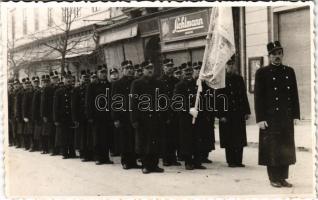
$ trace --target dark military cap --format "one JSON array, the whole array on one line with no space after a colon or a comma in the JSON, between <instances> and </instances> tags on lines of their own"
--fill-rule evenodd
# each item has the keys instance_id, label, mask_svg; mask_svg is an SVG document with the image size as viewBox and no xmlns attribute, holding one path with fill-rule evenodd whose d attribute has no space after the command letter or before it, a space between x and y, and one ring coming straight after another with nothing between
<instances>
[{"instance_id":1,"label":"dark military cap","mask_svg":"<svg viewBox=\"0 0 318 200\"><path fill-rule=\"evenodd\" d=\"M227 62L227 64L234 64L235 62L235 54L231 56L231 57Z\"/></svg>"},{"instance_id":2,"label":"dark military cap","mask_svg":"<svg viewBox=\"0 0 318 200\"><path fill-rule=\"evenodd\" d=\"M20 84L20 82L18 78L15 78L13 82L13 84Z\"/></svg>"},{"instance_id":3,"label":"dark military cap","mask_svg":"<svg viewBox=\"0 0 318 200\"><path fill-rule=\"evenodd\" d=\"M145 61L141 63L141 67L144 68L148 68L153 67L153 64L149 61Z\"/></svg>"},{"instance_id":4,"label":"dark military cap","mask_svg":"<svg viewBox=\"0 0 318 200\"><path fill-rule=\"evenodd\" d=\"M185 63L183 63L179 66L181 70L182 70L187 67L187 64Z\"/></svg>"},{"instance_id":5,"label":"dark military cap","mask_svg":"<svg viewBox=\"0 0 318 200\"><path fill-rule=\"evenodd\" d=\"M89 78L89 70L81 70L81 77L84 78Z\"/></svg>"},{"instance_id":6,"label":"dark military cap","mask_svg":"<svg viewBox=\"0 0 318 200\"><path fill-rule=\"evenodd\" d=\"M69 71L68 71L64 73L63 76L65 78L72 78L72 73Z\"/></svg>"},{"instance_id":7,"label":"dark military cap","mask_svg":"<svg viewBox=\"0 0 318 200\"><path fill-rule=\"evenodd\" d=\"M110 70L110 74L117 73L118 73L118 69L117 68L113 68L111 69Z\"/></svg>"},{"instance_id":8,"label":"dark military cap","mask_svg":"<svg viewBox=\"0 0 318 200\"><path fill-rule=\"evenodd\" d=\"M14 83L14 79L13 78L9 78L11 79L8 79L8 84L13 84Z\"/></svg>"},{"instance_id":9,"label":"dark military cap","mask_svg":"<svg viewBox=\"0 0 318 200\"><path fill-rule=\"evenodd\" d=\"M176 73L181 73L181 66L177 66L173 68L175 74Z\"/></svg>"},{"instance_id":10,"label":"dark military cap","mask_svg":"<svg viewBox=\"0 0 318 200\"><path fill-rule=\"evenodd\" d=\"M270 54L274 52L275 51L280 49L283 50L283 49L279 41L274 41L276 42L270 42L267 44L267 48L268 54Z\"/></svg>"},{"instance_id":11,"label":"dark military cap","mask_svg":"<svg viewBox=\"0 0 318 200\"><path fill-rule=\"evenodd\" d=\"M182 63L181 66L182 70L186 72L187 71L192 71L192 63L190 62L186 62L188 63Z\"/></svg>"},{"instance_id":12,"label":"dark military cap","mask_svg":"<svg viewBox=\"0 0 318 200\"><path fill-rule=\"evenodd\" d=\"M50 77L50 75L42 75L41 77L41 81L49 81Z\"/></svg>"},{"instance_id":13,"label":"dark military cap","mask_svg":"<svg viewBox=\"0 0 318 200\"><path fill-rule=\"evenodd\" d=\"M170 59L168 58L163 60L163 65L165 65L170 66L174 64L173 61L173 59Z\"/></svg>"},{"instance_id":14,"label":"dark military cap","mask_svg":"<svg viewBox=\"0 0 318 200\"><path fill-rule=\"evenodd\" d=\"M39 77L37 76L33 76L32 79L33 82L39 82Z\"/></svg>"},{"instance_id":15,"label":"dark military cap","mask_svg":"<svg viewBox=\"0 0 318 200\"><path fill-rule=\"evenodd\" d=\"M107 67L104 67L108 65L101 65L99 66L98 67L98 71L101 72L107 72Z\"/></svg>"},{"instance_id":16,"label":"dark military cap","mask_svg":"<svg viewBox=\"0 0 318 200\"><path fill-rule=\"evenodd\" d=\"M97 72L95 71L96 72L91 72L90 77L93 78L97 78Z\"/></svg>"}]
</instances>

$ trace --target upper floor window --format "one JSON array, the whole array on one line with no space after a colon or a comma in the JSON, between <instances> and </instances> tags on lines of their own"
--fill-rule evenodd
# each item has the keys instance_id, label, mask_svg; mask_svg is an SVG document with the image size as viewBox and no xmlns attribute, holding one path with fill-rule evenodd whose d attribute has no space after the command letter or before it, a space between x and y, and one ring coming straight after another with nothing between
<instances>
[{"instance_id":1,"label":"upper floor window","mask_svg":"<svg viewBox=\"0 0 318 200\"><path fill-rule=\"evenodd\" d=\"M53 26L53 9L52 8L48 8L48 25L49 27Z\"/></svg>"},{"instance_id":2,"label":"upper floor window","mask_svg":"<svg viewBox=\"0 0 318 200\"><path fill-rule=\"evenodd\" d=\"M26 35L27 33L27 11L25 7L22 12L23 20L23 35Z\"/></svg>"},{"instance_id":3,"label":"upper floor window","mask_svg":"<svg viewBox=\"0 0 318 200\"><path fill-rule=\"evenodd\" d=\"M34 8L34 24L35 22L34 27L35 31L38 31L39 29L39 12L38 8Z\"/></svg>"},{"instance_id":4,"label":"upper floor window","mask_svg":"<svg viewBox=\"0 0 318 200\"><path fill-rule=\"evenodd\" d=\"M100 11L100 7L92 7L92 12L96 12Z\"/></svg>"}]
</instances>

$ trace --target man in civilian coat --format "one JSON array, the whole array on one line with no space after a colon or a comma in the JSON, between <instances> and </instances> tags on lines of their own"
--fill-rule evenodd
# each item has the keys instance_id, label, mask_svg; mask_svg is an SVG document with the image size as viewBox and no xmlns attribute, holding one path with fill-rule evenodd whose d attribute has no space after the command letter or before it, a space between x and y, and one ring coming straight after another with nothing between
<instances>
[{"instance_id":1,"label":"man in civilian coat","mask_svg":"<svg viewBox=\"0 0 318 200\"><path fill-rule=\"evenodd\" d=\"M283 49L279 41L270 42L267 46L270 64L257 70L255 77L255 87L254 91L256 120L259 127L260 127L259 144L259 164L267 166L267 170L270 182L273 187L292 187L292 184L287 182L289 165L295 164L296 160L294 136L294 121L300 118L300 111L296 77L293 68L287 66L282 64L283 54Z\"/></svg>"},{"instance_id":2,"label":"man in civilian coat","mask_svg":"<svg viewBox=\"0 0 318 200\"><path fill-rule=\"evenodd\" d=\"M111 146L113 142L113 121L111 117L110 106L111 89L111 85L107 79L107 68L104 66L98 66L98 82L88 85L86 93L86 105L88 121L92 126L92 131L94 140L94 158L97 165L106 164L113 164L109 156Z\"/></svg>"},{"instance_id":3,"label":"man in civilian coat","mask_svg":"<svg viewBox=\"0 0 318 200\"><path fill-rule=\"evenodd\" d=\"M32 101L34 90L32 86L31 82L28 77L27 80L25 83L26 86L25 91L23 95L22 102L22 111L23 119L25 124L24 133L24 140L25 148L26 150L30 149L33 140L32 140L34 129L34 125L31 117L32 111Z\"/></svg>"},{"instance_id":4,"label":"man in civilian coat","mask_svg":"<svg viewBox=\"0 0 318 200\"><path fill-rule=\"evenodd\" d=\"M217 94L222 94L226 95L227 99L227 110L224 110L224 106L219 106L218 111L220 120L219 122L220 144L221 148L225 148L226 158L229 167L246 167L242 164L243 152L243 148L247 145L246 132L246 121L249 117L250 113L250 109L243 77L237 74L236 69L234 57L233 55L232 58L227 62L226 71L226 87L218 90Z\"/></svg>"},{"instance_id":5,"label":"man in civilian coat","mask_svg":"<svg viewBox=\"0 0 318 200\"><path fill-rule=\"evenodd\" d=\"M131 91L132 98L131 101L131 107L132 111L130 117L131 123L135 130L136 144L135 143L136 153L141 156L142 166L142 173L147 174L152 172L156 172L161 173L165 171L158 166L159 162L159 156L161 148L161 144L160 141L162 137L161 135L162 131L161 112L155 110L155 101L156 89L160 91L161 86L159 81L154 77L154 67L152 63L148 61L144 61L141 65L143 68L143 75L141 78L137 79L132 82Z\"/></svg>"},{"instance_id":6,"label":"man in civilian coat","mask_svg":"<svg viewBox=\"0 0 318 200\"><path fill-rule=\"evenodd\" d=\"M58 139L55 142L60 144L58 145L62 147L62 153L63 159L72 158L76 157L74 146L74 128L75 126L72 119L71 104L71 100L73 93L72 80L72 76L70 72L64 73L63 79L64 85L55 91L53 102L53 120L56 127L56 134Z\"/></svg>"},{"instance_id":7,"label":"man in civilian coat","mask_svg":"<svg viewBox=\"0 0 318 200\"><path fill-rule=\"evenodd\" d=\"M131 61L126 60L121 63L121 65L123 76L120 80L116 81L112 84L112 96L113 98L112 115L114 122L115 129L115 133L114 137L118 139L117 148L121 156L121 162L123 169L140 168L137 164L136 160L137 158L135 151L135 133L133 128L130 122L129 101L130 95L130 89L132 82L134 79L134 68ZM117 101L121 102L117 104L114 103Z\"/></svg>"},{"instance_id":8,"label":"man in civilian coat","mask_svg":"<svg viewBox=\"0 0 318 200\"><path fill-rule=\"evenodd\" d=\"M41 89L39 86L39 82L40 80L38 76L36 76L32 78L32 79L34 91L32 99L31 108L31 118L34 124L34 128L33 141L31 151L35 151L39 150L40 144L40 140L42 128L42 121L40 115L40 111L39 107L41 100Z\"/></svg>"},{"instance_id":9,"label":"man in civilian coat","mask_svg":"<svg viewBox=\"0 0 318 200\"><path fill-rule=\"evenodd\" d=\"M82 70L81 73L80 81L80 85L74 88L71 103L72 114L72 118L76 126L75 133L75 145L76 149L79 149L80 154L80 158L84 159L81 161L92 161L93 159L93 150L89 144L88 135L88 125L86 111L85 103L86 91L88 85L90 81L89 78L89 71Z\"/></svg>"},{"instance_id":10,"label":"man in civilian coat","mask_svg":"<svg viewBox=\"0 0 318 200\"><path fill-rule=\"evenodd\" d=\"M197 113L196 123L192 125L192 120L193 116L188 112L190 112L190 108L194 107L196 95L198 87L197 88L196 81L193 77L193 73L192 62L186 63L181 64L185 66L182 70L183 74L183 78L180 82L175 85L175 89L174 94L176 98L177 95L183 97L182 100L183 105L181 110L178 111L179 121L179 138L180 152L185 162L185 170L202 169L206 169L206 167L202 165L202 152L204 145L202 140L203 138L204 130L202 129L203 125L206 125L205 120L207 122L209 113L204 111Z\"/></svg>"},{"instance_id":11,"label":"man in civilian coat","mask_svg":"<svg viewBox=\"0 0 318 200\"><path fill-rule=\"evenodd\" d=\"M163 166L181 166L181 164L177 161L177 157L176 153L178 146L178 124L177 120L175 116L177 113L171 109L169 100L168 102L162 101L164 107L166 103L168 107L169 106L167 110L163 111L163 128L162 137L163 135L162 142L162 148ZM179 82L179 80L173 76L173 59L165 59L163 62L163 73L158 79L162 85L162 91L160 91L160 94L163 94L170 99L174 96L173 95L175 84Z\"/></svg>"}]
</instances>

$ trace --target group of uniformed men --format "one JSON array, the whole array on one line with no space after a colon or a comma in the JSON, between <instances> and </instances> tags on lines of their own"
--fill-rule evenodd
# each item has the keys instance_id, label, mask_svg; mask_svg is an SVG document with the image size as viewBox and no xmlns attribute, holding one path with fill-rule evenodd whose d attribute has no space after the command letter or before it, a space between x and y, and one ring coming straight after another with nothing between
<instances>
[{"instance_id":1,"label":"group of uniformed men","mask_svg":"<svg viewBox=\"0 0 318 200\"><path fill-rule=\"evenodd\" d=\"M98 164L112 164L110 156L120 155L123 169L141 168L143 174L165 171L157 165L161 157L163 161L163 166L181 166L180 161L185 161L185 170L206 169L201 163L213 163L208 158L210 152L215 149L214 144L214 125L215 117L219 118L220 136L220 144L226 151L226 159L229 167L245 167L242 163L243 147L247 145L246 134L246 121L249 117L250 111L244 80L236 71L235 60L233 56L227 63L226 84L225 89L213 90L203 83L203 89L200 95L200 108L194 124L189 109L195 106L195 98L183 100L183 109L176 110L171 107L159 111L155 109L156 103L156 89L160 89L160 93L165 95L170 100L177 95L186 97L195 96L198 88L196 82L198 78L202 62L184 63L180 66L175 67L172 59L163 59L162 74L159 78L154 76L154 65L149 61L145 61L140 64L135 65L129 60L123 61L119 69L113 68L109 70L110 80L108 82L108 70L106 65L99 66L96 74L85 70L81 72L79 84L75 86L75 79L70 72L59 75L55 72L40 77L23 78L22 83L17 79L9 80L9 144L18 147L23 147L32 151L42 151L43 154L62 155L64 159L76 157L76 150L79 150L79 155L82 161L94 161ZM265 128L272 123L276 126L281 125L266 116L275 116L279 106L296 106L296 111L289 114L299 119L299 106L292 104L279 104L278 97L273 97L265 84L269 84L277 89L273 84L294 78L292 72L286 72L286 78L279 81L261 80L261 70L256 73L256 81L255 91L257 95L268 95L264 97L256 96L256 117L261 129L260 148L270 138L263 138ZM268 164L269 160L275 164L282 162L286 165L294 163L294 157L284 162L283 155L273 162L269 157L273 154L268 155L268 150L260 149L260 157L266 152L266 161L260 161L260 164ZM217 108L211 111L206 108L207 104L215 104L215 95L226 96L227 108L225 109L217 103ZM280 182L273 177L281 169L268 166L272 186L291 186L284 182ZM121 97L119 107L113 102L110 110L105 109L110 102L105 98L101 98L108 89L110 96ZM278 103L273 111L263 107L271 105L265 98L275 98L273 103ZM268 77L272 74L279 73L275 67L269 67ZM282 47L269 49L270 56ZM143 109L143 104L146 100L150 102L150 107ZM273 137L272 143L279 134L276 130L276 136L269 133L267 137ZM288 87L297 87L290 84L284 92L293 91ZM214 94L214 97L202 98L206 94ZM159 102L160 106L171 102ZM266 146L274 145L277 149L279 144L270 144ZM281 70L290 69L283 66ZM293 97L289 95L287 102ZM282 178L286 179L286 172ZM120 79L119 73L123 74Z\"/></svg>"}]
</instances>

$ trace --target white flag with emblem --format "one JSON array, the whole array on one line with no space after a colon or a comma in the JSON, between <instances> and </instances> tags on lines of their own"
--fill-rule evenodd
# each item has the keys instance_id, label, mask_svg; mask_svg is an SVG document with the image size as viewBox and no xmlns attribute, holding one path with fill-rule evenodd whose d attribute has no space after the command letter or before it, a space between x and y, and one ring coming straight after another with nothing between
<instances>
[{"instance_id":1,"label":"white flag with emblem","mask_svg":"<svg viewBox=\"0 0 318 200\"><path fill-rule=\"evenodd\" d=\"M207 40L202 66L200 73L199 79L203 81L210 87L215 89L224 88L225 86L225 68L227 62L235 52L234 33L232 13L232 7L217 7L212 9L210 20L209 30Z\"/></svg>"}]
</instances>

